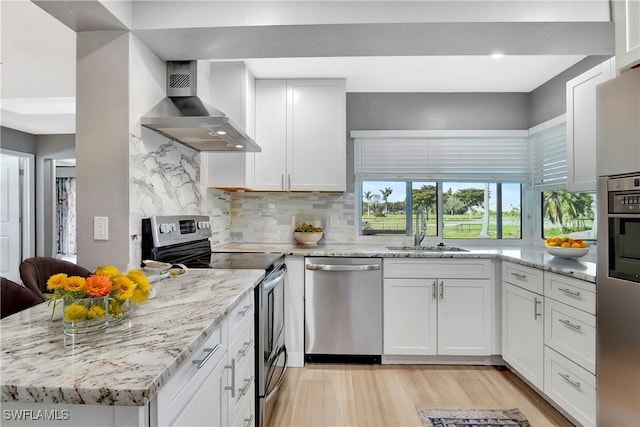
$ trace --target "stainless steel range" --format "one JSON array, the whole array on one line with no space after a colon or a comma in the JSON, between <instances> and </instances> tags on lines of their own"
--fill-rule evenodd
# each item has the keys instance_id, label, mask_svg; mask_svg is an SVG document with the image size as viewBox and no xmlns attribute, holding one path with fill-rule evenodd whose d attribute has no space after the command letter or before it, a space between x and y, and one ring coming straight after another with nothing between
<instances>
[{"instance_id":1,"label":"stainless steel range","mask_svg":"<svg viewBox=\"0 0 640 427\"><path fill-rule=\"evenodd\" d=\"M259 427L268 425L276 402L279 388L285 376L287 361L287 352L284 340L284 295L286 268L284 255L280 253L232 252L212 252L210 243L211 229L209 216L154 216L142 220L142 259L159 261L174 264L181 264L189 268L242 269L265 269L265 277L255 290L255 334L256 416Z\"/></svg>"}]
</instances>

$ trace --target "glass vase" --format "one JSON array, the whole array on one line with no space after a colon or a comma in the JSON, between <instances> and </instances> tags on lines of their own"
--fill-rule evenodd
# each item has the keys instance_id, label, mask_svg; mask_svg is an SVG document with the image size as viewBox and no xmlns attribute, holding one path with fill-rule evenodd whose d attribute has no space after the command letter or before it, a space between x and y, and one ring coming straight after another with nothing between
<instances>
[{"instance_id":1,"label":"glass vase","mask_svg":"<svg viewBox=\"0 0 640 427\"><path fill-rule=\"evenodd\" d=\"M108 324L108 297L93 298L63 299L63 332L68 335L84 334L99 331L106 328Z\"/></svg>"},{"instance_id":2,"label":"glass vase","mask_svg":"<svg viewBox=\"0 0 640 427\"><path fill-rule=\"evenodd\" d=\"M109 325L116 324L125 319L129 318L132 313L134 312L137 305L136 303L129 299L125 300L121 300L114 298L109 298L109 311L108 315L109 317L108 321Z\"/></svg>"}]
</instances>

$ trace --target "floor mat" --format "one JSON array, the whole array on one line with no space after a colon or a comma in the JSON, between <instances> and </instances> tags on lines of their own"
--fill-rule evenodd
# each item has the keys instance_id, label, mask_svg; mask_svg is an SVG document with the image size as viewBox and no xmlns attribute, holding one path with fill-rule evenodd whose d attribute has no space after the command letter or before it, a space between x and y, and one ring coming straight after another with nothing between
<instances>
[{"instance_id":1,"label":"floor mat","mask_svg":"<svg viewBox=\"0 0 640 427\"><path fill-rule=\"evenodd\" d=\"M418 412L425 427L530 427L530 424L526 418L518 409L498 410L470 409L419 409Z\"/></svg>"}]
</instances>

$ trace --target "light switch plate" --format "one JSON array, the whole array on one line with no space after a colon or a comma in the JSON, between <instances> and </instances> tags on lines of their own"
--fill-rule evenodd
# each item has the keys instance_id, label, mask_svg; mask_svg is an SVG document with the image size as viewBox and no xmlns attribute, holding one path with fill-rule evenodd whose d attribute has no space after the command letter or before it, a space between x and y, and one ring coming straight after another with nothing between
<instances>
[{"instance_id":1,"label":"light switch plate","mask_svg":"<svg viewBox=\"0 0 640 427\"><path fill-rule=\"evenodd\" d=\"M94 240L108 240L108 217L94 216Z\"/></svg>"}]
</instances>

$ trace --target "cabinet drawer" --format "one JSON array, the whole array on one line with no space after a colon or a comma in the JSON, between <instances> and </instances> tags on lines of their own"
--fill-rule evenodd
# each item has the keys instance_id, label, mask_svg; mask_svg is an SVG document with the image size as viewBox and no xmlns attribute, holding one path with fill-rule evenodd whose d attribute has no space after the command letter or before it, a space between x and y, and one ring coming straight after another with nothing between
<instances>
[{"instance_id":1,"label":"cabinet drawer","mask_svg":"<svg viewBox=\"0 0 640 427\"><path fill-rule=\"evenodd\" d=\"M596 341L595 316L545 297L545 344L592 373L595 373Z\"/></svg>"},{"instance_id":2,"label":"cabinet drawer","mask_svg":"<svg viewBox=\"0 0 640 427\"><path fill-rule=\"evenodd\" d=\"M395 259L385 258L383 266L384 278L491 278L491 261L480 261L476 259L466 260L454 260L450 259L444 260L414 259Z\"/></svg>"},{"instance_id":3,"label":"cabinet drawer","mask_svg":"<svg viewBox=\"0 0 640 427\"><path fill-rule=\"evenodd\" d=\"M544 272L544 291L546 296L591 314L595 314L596 302L595 285L592 283L552 273Z\"/></svg>"},{"instance_id":4,"label":"cabinet drawer","mask_svg":"<svg viewBox=\"0 0 640 427\"><path fill-rule=\"evenodd\" d=\"M592 374L569 360L549 347L545 347L545 369L544 393L582 424L586 426L596 426L596 377Z\"/></svg>"},{"instance_id":5,"label":"cabinet drawer","mask_svg":"<svg viewBox=\"0 0 640 427\"><path fill-rule=\"evenodd\" d=\"M502 277L503 281L510 283L538 294L542 295L544 290L543 277L543 272L544 271L522 265L507 262L503 262L502 267Z\"/></svg>"},{"instance_id":6,"label":"cabinet drawer","mask_svg":"<svg viewBox=\"0 0 640 427\"><path fill-rule=\"evenodd\" d=\"M245 328L248 323L254 323L254 293L250 292L249 294L245 295L242 299L229 313L227 317L229 342L231 342L237 335L238 331Z\"/></svg>"},{"instance_id":7,"label":"cabinet drawer","mask_svg":"<svg viewBox=\"0 0 640 427\"><path fill-rule=\"evenodd\" d=\"M213 369L226 355L226 326L224 320L212 333L209 337L183 364L171 378L158 392L157 398L158 406L158 420L173 420L177 415L189 402Z\"/></svg>"}]
</instances>

